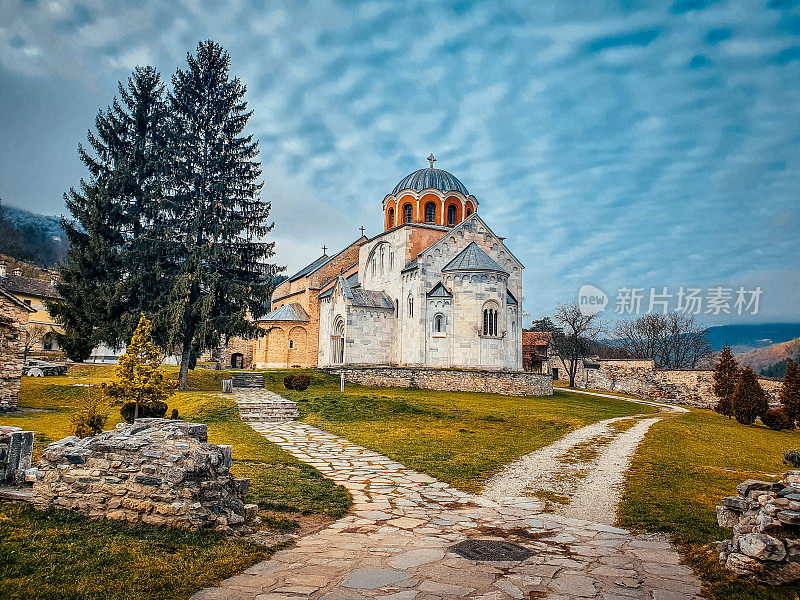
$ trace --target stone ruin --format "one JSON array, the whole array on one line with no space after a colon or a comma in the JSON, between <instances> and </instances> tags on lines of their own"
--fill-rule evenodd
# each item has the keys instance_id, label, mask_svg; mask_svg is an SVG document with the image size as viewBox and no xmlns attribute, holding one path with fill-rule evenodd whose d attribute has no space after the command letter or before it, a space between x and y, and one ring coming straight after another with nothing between
<instances>
[{"instance_id":1,"label":"stone ruin","mask_svg":"<svg viewBox=\"0 0 800 600\"><path fill-rule=\"evenodd\" d=\"M0 484L20 485L25 482L27 472L31 469L31 464L34 435L33 431L23 431L21 427L11 426L0 426Z\"/></svg>"},{"instance_id":2,"label":"stone ruin","mask_svg":"<svg viewBox=\"0 0 800 600\"><path fill-rule=\"evenodd\" d=\"M72 510L94 518L103 518L195 529L213 530L221 533L241 535L252 533L247 524L257 513L256 505L244 505L244 497L249 489L250 479L231 477L232 446L207 443L207 425L162 419L137 419L134 424L120 423L115 429L84 439L70 436L48 446L38 466L38 477L34 487L33 503L38 509L55 508Z\"/></svg>"},{"instance_id":3,"label":"stone ruin","mask_svg":"<svg viewBox=\"0 0 800 600\"><path fill-rule=\"evenodd\" d=\"M719 526L733 528L733 539L719 542L720 561L728 570L739 575L745 575L758 582L773 585L791 583L800 580L800 470L785 472L778 482L747 480L737 486L738 496L722 498L722 506L716 507Z\"/></svg>"}]
</instances>

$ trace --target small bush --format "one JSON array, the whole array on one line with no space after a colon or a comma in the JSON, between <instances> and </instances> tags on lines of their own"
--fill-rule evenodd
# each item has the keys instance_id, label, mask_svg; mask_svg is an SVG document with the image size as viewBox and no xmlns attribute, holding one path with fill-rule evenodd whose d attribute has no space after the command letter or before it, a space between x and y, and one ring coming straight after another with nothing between
<instances>
[{"instance_id":1,"label":"small bush","mask_svg":"<svg viewBox=\"0 0 800 600\"><path fill-rule=\"evenodd\" d=\"M793 429L794 422L783 409L778 409L774 410L768 410L761 418L763 424L771 429L778 431L782 430Z\"/></svg>"},{"instance_id":2,"label":"small bush","mask_svg":"<svg viewBox=\"0 0 800 600\"><path fill-rule=\"evenodd\" d=\"M284 386L288 389L298 391L304 391L309 387L310 383L310 376L306 375L287 375L284 379Z\"/></svg>"},{"instance_id":3,"label":"small bush","mask_svg":"<svg viewBox=\"0 0 800 600\"><path fill-rule=\"evenodd\" d=\"M800 451L794 450L784 453L784 461L789 464L796 468L800 468Z\"/></svg>"},{"instance_id":4,"label":"small bush","mask_svg":"<svg viewBox=\"0 0 800 600\"><path fill-rule=\"evenodd\" d=\"M172 409L170 420L178 420L179 418L178 409Z\"/></svg>"},{"instance_id":5,"label":"small bush","mask_svg":"<svg viewBox=\"0 0 800 600\"><path fill-rule=\"evenodd\" d=\"M106 406L103 400L103 394L96 390L89 390L83 400L81 401L79 410L71 415L71 425L73 434L81 438L89 437L101 433L110 414L105 410Z\"/></svg>"},{"instance_id":6,"label":"small bush","mask_svg":"<svg viewBox=\"0 0 800 600\"><path fill-rule=\"evenodd\" d=\"M138 418L163 418L167 412L168 406L165 402L154 401L147 404L139 404L138 411ZM129 423L133 423L136 409L136 402L125 402L120 410L120 414L125 421Z\"/></svg>"}]
</instances>

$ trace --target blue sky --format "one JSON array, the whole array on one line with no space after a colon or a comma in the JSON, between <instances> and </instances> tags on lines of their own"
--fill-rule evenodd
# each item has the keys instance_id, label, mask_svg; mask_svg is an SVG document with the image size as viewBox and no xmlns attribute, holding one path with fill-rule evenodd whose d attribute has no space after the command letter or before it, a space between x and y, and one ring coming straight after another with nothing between
<instances>
[{"instance_id":1,"label":"blue sky","mask_svg":"<svg viewBox=\"0 0 800 600\"><path fill-rule=\"evenodd\" d=\"M334 2L323 0L305 3L216 2L6 1L0 2L0 195L5 203L52 215L64 212L61 194L85 174L75 152L99 108L110 103L118 82L138 64L154 64L167 80L200 39L214 38L231 52L234 72L246 82L266 180L264 198L272 201L279 262L294 270L315 258L323 244L336 249L356 237L362 224L370 235L381 231L381 200L405 174L427 165L425 157L433 151L439 167L453 172L481 202L480 214L526 265L526 310L534 316L549 313L556 302L573 300L582 284L596 285L613 297L621 286L676 290L681 286L762 287L759 315L700 315L708 323L800 320L800 13L799 0L635 2Z\"/></svg>"}]
</instances>

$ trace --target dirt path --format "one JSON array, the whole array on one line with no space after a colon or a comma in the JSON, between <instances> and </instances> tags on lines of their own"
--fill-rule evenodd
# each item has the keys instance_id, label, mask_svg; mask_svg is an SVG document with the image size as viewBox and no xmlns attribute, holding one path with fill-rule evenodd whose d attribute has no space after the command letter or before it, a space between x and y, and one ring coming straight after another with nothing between
<instances>
[{"instance_id":1,"label":"dirt path","mask_svg":"<svg viewBox=\"0 0 800 600\"><path fill-rule=\"evenodd\" d=\"M651 426L663 417L642 414L629 417L607 419L572 432L550 445L524 456L510 464L486 484L482 496L500 502L537 498L547 501L549 510L564 516L589 520L610 525L614 523L624 475L639 444ZM617 399L659 407L662 415L688 412L684 408L660 403L640 401L619 396L569 389L573 392Z\"/></svg>"}]
</instances>

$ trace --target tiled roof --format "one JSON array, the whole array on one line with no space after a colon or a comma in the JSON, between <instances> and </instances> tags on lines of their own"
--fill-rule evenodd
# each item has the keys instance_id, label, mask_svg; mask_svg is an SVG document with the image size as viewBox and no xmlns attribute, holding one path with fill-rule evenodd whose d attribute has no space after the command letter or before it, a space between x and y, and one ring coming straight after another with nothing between
<instances>
[{"instance_id":1,"label":"tiled roof","mask_svg":"<svg viewBox=\"0 0 800 600\"><path fill-rule=\"evenodd\" d=\"M508 274L505 270L474 242L472 242L449 263L442 269L443 272L448 271L491 271Z\"/></svg>"},{"instance_id":2,"label":"tiled roof","mask_svg":"<svg viewBox=\"0 0 800 600\"><path fill-rule=\"evenodd\" d=\"M0 288L0 296L6 297L7 299L21 308L29 312L35 312L35 310L19 299L11 293L4 290L5 289Z\"/></svg>"},{"instance_id":3,"label":"tiled roof","mask_svg":"<svg viewBox=\"0 0 800 600\"><path fill-rule=\"evenodd\" d=\"M391 194L396 195L401 191L409 189L419 192L425 189L436 189L444 192L453 191L457 191L461 193L465 196L469 196L468 190L460 180L450 173L441 169L429 168L424 168L410 174L404 178L397 184Z\"/></svg>"},{"instance_id":4,"label":"tiled roof","mask_svg":"<svg viewBox=\"0 0 800 600\"><path fill-rule=\"evenodd\" d=\"M48 281L23 276L10 275L0 278L0 287L13 294L21 294L44 298L57 299L61 297L53 285Z\"/></svg>"},{"instance_id":5,"label":"tiled roof","mask_svg":"<svg viewBox=\"0 0 800 600\"><path fill-rule=\"evenodd\" d=\"M272 311L259 320L262 321L310 321L310 317L299 303L289 303Z\"/></svg>"},{"instance_id":6,"label":"tiled roof","mask_svg":"<svg viewBox=\"0 0 800 600\"><path fill-rule=\"evenodd\" d=\"M452 293L445 288L443 284L439 282L427 293L427 297L443 297L448 298L452 297Z\"/></svg>"},{"instance_id":7,"label":"tiled roof","mask_svg":"<svg viewBox=\"0 0 800 600\"><path fill-rule=\"evenodd\" d=\"M352 302L354 306L374 308L378 308L395 309L394 303L385 291L364 290L359 287L352 290Z\"/></svg>"},{"instance_id":8,"label":"tiled roof","mask_svg":"<svg viewBox=\"0 0 800 600\"><path fill-rule=\"evenodd\" d=\"M332 259L326 255L322 256L296 273L288 278L288 281L294 281L303 277L315 271Z\"/></svg>"},{"instance_id":9,"label":"tiled roof","mask_svg":"<svg viewBox=\"0 0 800 600\"><path fill-rule=\"evenodd\" d=\"M522 331L522 346L536 344L549 344L552 339L552 332L526 331Z\"/></svg>"},{"instance_id":10,"label":"tiled roof","mask_svg":"<svg viewBox=\"0 0 800 600\"><path fill-rule=\"evenodd\" d=\"M412 270L418 267L418 259L416 258L411 261L405 265L405 267L400 272L404 272Z\"/></svg>"}]
</instances>

